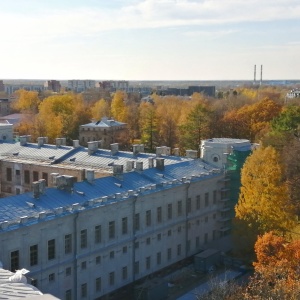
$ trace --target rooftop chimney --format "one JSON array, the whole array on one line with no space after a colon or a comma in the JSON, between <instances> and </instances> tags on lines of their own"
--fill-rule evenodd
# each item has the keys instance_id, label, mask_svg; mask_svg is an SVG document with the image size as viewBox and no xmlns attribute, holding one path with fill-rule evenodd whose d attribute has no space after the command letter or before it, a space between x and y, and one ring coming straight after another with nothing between
<instances>
[{"instance_id":1,"label":"rooftop chimney","mask_svg":"<svg viewBox=\"0 0 300 300\"><path fill-rule=\"evenodd\" d=\"M37 141L38 147L42 147L44 144L48 143L48 137L38 137Z\"/></svg>"},{"instance_id":2,"label":"rooftop chimney","mask_svg":"<svg viewBox=\"0 0 300 300\"><path fill-rule=\"evenodd\" d=\"M196 150L186 150L186 157L189 158L193 158L193 159L197 158L198 154L198 151Z\"/></svg>"},{"instance_id":3,"label":"rooftop chimney","mask_svg":"<svg viewBox=\"0 0 300 300\"><path fill-rule=\"evenodd\" d=\"M134 161L126 161L126 171L132 171L134 167Z\"/></svg>"},{"instance_id":4,"label":"rooftop chimney","mask_svg":"<svg viewBox=\"0 0 300 300\"><path fill-rule=\"evenodd\" d=\"M164 153L164 148L162 147L156 147L156 156L159 157Z\"/></svg>"},{"instance_id":5,"label":"rooftop chimney","mask_svg":"<svg viewBox=\"0 0 300 300\"><path fill-rule=\"evenodd\" d=\"M148 160L148 164L149 168L153 168L154 166L154 158L153 157L149 157Z\"/></svg>"},{"instance_id":6,"label":"rooftop chimney","mask_svg":"<svg viewBox=\"0 0 300 300\"><path fill-rule=\"evenodd\" d=\"M87 143L88 145L88 155L91 155L95 153L98 149L98 141L92 141Z\"/></svg>"},{"instance_id":7,"label":"rooftop chimney","mask_svg":"<svg viewBox=\"0 0 300 300\"><path fill-rule=\"evenodd\" d=\"M36 181L32 183L33 194L34 198L38 199L40 195L40 190L39 183L40 182Z\"/></svg>"},{"instance_id":8,"label":"rooftop chimney","mask_svg":"<svg viewBox=\"0 0 300 300\"><path fill-rule=\"evenodd\" d=\"M143 162L141 161L136 161L136 166L135 170L138 171L143 171Z\"/></svg>"},{"instance_id":9,"label":"rooftop chimney","mask_svg":"<svg viewBox=\"0 0 300 300\"><path fill-rule=\"evenodd\" d=\"M139 146L140 145L136 144L134 145L133 146L133 155L138 155L139 153Z\"/></svg>"},{"instance_id":10,"label":"rooftop chimney","mask_svg":"<svg viewBox=\"0 0 300 300\"><path fill-rule=\"evenodd\" d=\"M114 144L110 144L111 148L111 154L112 156L116 155L119 150L119 144L117 143L112 143Z\"/></svg>"},{"instance_id":11,"label":"rooftop chimney","mask_svg":"<svg viewBox=\"0 0 300 300\"><path fill-rule=\"evenodd\" d=\"M121 180L123 179L123 165L113 165L113 176L114 176Z\"/></svg>"},{"instance_id":12,"label":"rooftop chimney","mask_svg":"<svg viewBox=\"0 0 300 300\"><path fill-rule=\"evenodd\" d=\"M88 170L85 170L85 174L87 181L91 183L93 182L95 178L94 174L94 170L90 170L92 169Z\"/></svg>"},{"instance_id":13,"label":"rooftop chimney","mask_svg":"<svg viewBox=\"0 0 300 300\"><path fill-rule=\"evenodd\" d=\"M179 156L179 148L174 148L173 152L174 150L174 156Z\"/></svg>"},{"instance_id":14,"label":"rooftop chimney","mask_svg":"<svg viewBox=\"0 0 300 300\"><path fill-rule=\"evenodd\" d=\"M156 158L156 168L160 170L164 170L164 158Z\"/></svg>"},{"instance_id":15,"label":"rooftop chimney","mask_svg":"<svg viewBox=\"0 0 300 300\"><path fill-rule=\"evenodd\" d=\"M78 148L79 146L79 140L73 140L73 148Z\"/></svg>"},{"instance_id":16,"label":"rooftop chimney","mask_svg":"<svg viewBox=\"0 0 300 300\"><path fill-rule=\"evenodd\" d=\"M19 137L20 141L20 145L22 146L25 146L27 142L26 136L21 136Z\"/></svg>"}]
</instances>

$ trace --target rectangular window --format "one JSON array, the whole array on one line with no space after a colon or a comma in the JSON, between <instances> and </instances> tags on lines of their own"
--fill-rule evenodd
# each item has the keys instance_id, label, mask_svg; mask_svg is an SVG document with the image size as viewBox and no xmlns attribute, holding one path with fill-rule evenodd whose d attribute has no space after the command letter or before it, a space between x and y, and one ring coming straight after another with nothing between
<instances>
[{"instance_id":1,"label":"rectangular window","mask_svg":"<svg viewBox=\"0 0 300 300\"><path fill-rule=\"evenodd\" d=\"M15 173L16 176L20 176L20 170L16 170Z\"/></svg>"},{"instance_id":2,"label":"rectangular window","mask_svg":"<svg viewBox=\"0 0 300 300\"><path fill-rule=\"evenodd\" d=\"M191 198L188 198L187 201L187 213L191 213Z\"/></svg>"},{"instance_id":3,"label":"rectangular window","mask_svg":"<svg viewBox=\"0 0 300 300\"><path fill-rule=\"evenodd\" d=\"M71 276L72 271L71 267L67 267L65 270L65 276Z\"/></svg>"},{"instance_id":4,"label":"rectangular window","mask_svg":"<svg viewBox=\"0 0 300 300\"><path fill-rule=\"evenodd\" d=\"M162 208L161 207L157 207L157 223L161 223L162 221Z\"/></svg>"},{"instance_id":5,"label":"rectangular window","mask_svg":"<svg viewBox=\"0 0 300 300\"><path fill-rule=\"evenodd\" d=\"M115 254L114 251L110 251L110 259L113 259Z\"/></svg>"},{"instance_id":6,"label":"rectangular window","mask_svg":"<svg viewBox=\"0 0 300 300\"><path fill-rule=\"evenodd\" d=\"M8 181L12 181L12 168L6 168L6 180Z\"/></svg>"},{"instance_id":7,"label":"rectangular window","mask_svg":"<svg viewBox=\"0 0 300 300\"><path fill-rule=\"evenodd\" d=\"M134 244L135 249L138 249L139 247L139 242L137 240Z\"/></svg>"},{"instance_id":8,"label":"rectangular window","mask_svg":"<svg viewBox=\"0 0 300 300\"><path fill-rule=\"evenodd\" d=\"M189 252L191 248L191 241L189 240L187 240L187 252Z\"/></svg>"},{"instance_id":9,"label":"rectangular window","mask_svg":"<svg viewBox=\"0 0 300 300\"><path fill-rule=\"evenodd\" d=\"M87 297L87 283L85 283L81 285L81 297L83 298Z\"/></svg>"},{"instance_id":10,"label":"rectangular window","mask_svg":"<svg viewBox=\"0 0 300 300\"><path fill-rule=\"evenodd\" d=\"M101 256L96 256L96 259L95 260L97 265L101 264Z\"/></svg>"},{"instance_id":11,"label":"rectangular window","mask_svg":"<svg viewBox=\"0 0 300 300\"><path fill-rule=\"evenodd\" d=\"M70 289L68 290L66 290L65 295L65 300L72 300L72 290Z\"/></svg>"},{"instance_id":12,"label":"rectangular window","mask_svg":"<svg viewBox=\"0 0 300 300\"><path fill-rule=\"evenodd\" d=\"M198 235L196 238L196 248L198 249L200 245L200 239Z\"/></svg>"},{"instance_id":13,"label":"rectangular window","mask_svg":"<svg viewBox=\"0 0 300 300\"><path fill-rule=\"evenodd\" d=\"M96 292L97 292L101 291L101 287L102 289L101 284L101 277L99 277L95 279L95 288Z\"/></svg>"},{"instance_id":14,"label":"rectangular window","mask_svg":"<svg viewBox=\"0 0 300 300\"><path fill-rule=\"evenodd\" d=\"M134 228L136 231L140 229L140 214L138 213L136 213L135 216Z\"/></svg>"},{"instance_id":15,"label":"rectangular window","mask_svg":"<svg viewBox=\"0 0 300 300\"><path fill-rule=\"evenodd\" d=\"M50 282L54 282L55 280L55 273L51 273L51 275L50 273L48 277L49 281Z\"/></svg>"},{"instance_id":16,"label":"rectangular window","mask_svg":"<svg viewBox=\"0 0 300 300\"><path fill-rule=\"evenodd\" d=\"M87 229L83 229L85 230L81 230L80 235L80 245L81 249L86 248L87 248Z\"/></svg>"},{"instance_id":17,"label":"rectangular window","mask_svg":"<svg viewBox=\"0 0 300 300\"><path fill-rule=\"evenodd\" d=\"M168 219L172 219L172 204L168 204L168 206L167 215Z\"/></svg>"},{"instance_id":18,"label":"rectangular window","mask_svg":"<svg viewBox=\"0 0 300 300\"><path fill-rule=\"evenodd\" d=\"M182 214L182 201L181 200L177 202L177 212L178 216L181 216Z\"/></svg>"},{"instance_id":19,"label":"rectangular window","mask_svg":"<svg viewBox=\"0 0 300 300\"><path fill-rule=\"evenodd\" d=\"M160 241L161 239L161 233L157 234L157 240Z\"/></svg>"},{"instance_id":20,"label":"rectangular window","mask_svg":"<svg viewBox=\"0 0 300 300\"><path fill-rule=\"evenodd\" d=\"M127 246L123 246L122 250L123 254L127 253Z\"/></svg>"},{"instance_id":21,"label":"rectangular window","mask_svg":"<svg viewBox=\"0 0 300 300\"><path fill-rule=\"evenodd\" d=\"M181 254L181 244L178 244L177 247L177 255L180 256Z\"/></svg>"},{"instance_id":22,"label":"rectangular window","mask_svg":"<svg viewBox=\"0 0 300 300\"><path fill-rule=\"evenodd\" d=\"M115 281L115 273L114 272L110 272L109 275L109 283L111 286L114 285Z\"/></svg>"},{"instance_id":23,"label":"rectangular window","mask_svg":"<svg viewBox=\"0 0 300 300\"><path fill-rule=\"evenodd\" d=\"M169 248L167 250L167 259L170 260L171 260L172 256L172 250L173 249Z\"/></svg>"},{"instance_id":24,"label":"rectangular window","mask_svg":"<svg viewBox=\"0 0 300 300\"><path fill-rule=\"evenodd\" d=\"M122 233L123 235L128 233L128 219L129 218L125 217L123 218L122 219Z\"/></svg>"},{"instance_id":25,"label":"rectangular window","mask_svg":"<svg viewBox=\"0 0 300 300\"><path fill-rule=\"evenodd\" d=\"M46 180L45 181L46 186L48 186L48 173L43 172L42 175L42 179Z\"/></svg>"},{"instance_id":26,"label":"rectangular window","mask_svg":"<svg viewBox=\"0 0 300 300\"><path fill-rule=\"evenodd\" d=\"M139 274L139 261L136 261L134 265L134 272L135 274Z\"/></svg>"},{"instance_id":27,"label":"rectangular window","mask_svg":"<svg viewBox=\"0 0 300 300\"><path fill-rule=\"evenodd\" d=\"M30 246L30 266L33 266L38 264L38 245L34 245Z\"/></svg>"},{"instance_id":28,"label":"rectangular window","mask_svg":"<svg viewBox=\"0 0 300 300\"><path fill-rule=\"evenodd\" d=\"M146 244L149 245L150 245L151 241L151 238L149 236L146 240Z\"/></svg>"},{"instance_id":29,"label":"rectangular window","mask_svg":"<svg viewBox=\"0 0 300 300\"><path fill-rule=\"evenodd\" d=\"M201 202L200 195L197 195L196 198L196 209L199 210L201 205Z\"/></svg>"},{"instance_id":30,"label":"rectangular window","mask_svg":"<svg viewBox=\"0 0 300 300\"><path fill-rule=\"evenodd\" d=\"M213 204L215 205L217 202L217 192L215 189L213 192Z\"/></svg>"},{"instance_id":31,"label":"rectangular window","mask_svg":"<svg viewBox=\"0 0 300 300\"><path fill-rule=\"evenodd\" d=\"M19 250L17 250L12 252L11 253L11 259L10 257L11 265L10 263L11 267L10 269L12 272L16 272L14 271L19 270Z\"/></svg>"},{"instance_id":32,"label":"rectangular window","mask_svg":"<svg viewBox=\"0 0 300 300\"><path fill-rule=\"evenodd\" d=\"M161 263L161 252L158 252L157 255L157 265L160 265Z\"/></svg>"},{"instance_id":33,"label":"rectangular window","mask_svg":"<svg viewBox=\"0 0 300 300\"><path fill-rule=\"evenodd\" d=\"M48 260L55 259L55 239L51 239L53 240L49 240L48 243Z\"/></svg>"},{"instance_id":34,"label":"rectangular window","mask_svg":"<svg viewBox=\"0 0 300 300\"><path fill-rule=\"evenodd\" d=\"M35 287L38 287L38 283L37 279L31 279L31 280L30 284Z\"/></svg>"},{"instance_id":35,"label":"rectangular window","mask_svg":"<svg viewBox=\"0 0 300 300\"><path fill-rule=\"evenodd\" d=\"M96 227L95 225L95 244L101 243L102 235L101 229L101 225L97 225Z\"/></svg>"},{"instance_id":36,"label":"rectangular window","mask_svg":"<svg viewBox=\"0 0 300 300\"><path fill-rule=\"evenodd\" d=\"M73 253L72 252L72 234L69 234L65 235L65 254Z\"/></svg>"},{"instance_id":37,"label":"rectangular window","mask_svg":"<svg viewBox=\"0 0 300 300\"><path fill-rule=\"evenodd\" d=\"M208 233L205 233L204 238L204 242L205 244L208 243Z\"/></svg>"},{"instance_id":38,"label":"rectangular window","mask_svg":"<svg viewBox=\"0 0 300 300\"><path fill-rule=\"evenodd\" d=\"M122 268L122 279L125 280L127 279L128 275L127 266L126 266Z\"/></svg>"},{"instance_id":39,"label":"rectangular window","mask_svg":"<svg viewBox=\"0 0 300 300\"><path fill-rule=\"evenodd\" d=\"M37 171L33 171L33 181L38 181L39 179L39 173Z\"/></svg>"},{"instance_id":40,"label":"rectangular window","mask_svg":"<svg viewBox=\"0 0 300 300\"><path fill-rule=\"evenodd\" d=\"M81 269L84 270L87 268L87 264L86 261L82 261L84 262L81 262Z\"/></svg>"},{"instance_id":41,"label":"rectangular window","mask_svg":"<svg viewBox=\"0 0 300 300\"><path fill-rule=\"evenodd\" d=\"M151 257L149 256L150 257L146 257L146 268L148 271L151 267Z\"/></svg>"},{"instance_id":42,"label":"rectangular window","mask_svg":"<svg viewBox=\"0 0 300 300\"><path fill-rule=\"evenodd\" d=\"M172 230L168 230L168 234L167 232L168 236L170 236L172 235Z\"/></svg>"},{"instance_id":43,"label":"rectangular window","mask_svg":"<svg viewBox=\"0 0 300 300\"><path fill-rule=\"evenodd\" d=\"M24 183L26 184L30 184L30 171L29 170L25 170L24 173Z\"/></svg>"},{"instance_id":44,"label":"rectangular window","mask_svg":"<svg viewBox=\"0 0 300 300\"><path fill-rule=\"evenodd\" d=\"M208 207L209 205L209 193L207 193L209 192L205 193L205 207Z\"/></svg>"},{"instance_id":45,"label":"rectangular window","mask_svg":"<svg viewBox=\"0 0 300 300\"><path fill-rule=\"evenodd\" d=\"M213 240L216 240L217 238L217 231L215 230L213 230Z\"/></svg>"},{"instance_id":46,"label":"rectangular window","mask_svg":"<svg viewBox=\"0 0 300 300\"><path fill-rule=\"evenodd\" d=\"M115 238L115 221L110 221L109 224L109 238L111 239Z\"/></svg>"},{"instance_id":47,"label":"rectangular window","mask_svg":"<svg viewBox=\"0 0 300 300\"><path fill-rule=\"evenodd\" d=\"M146 213L146 226L151 226L151 210L147 210Z\"/></svg>"}]
</instances>

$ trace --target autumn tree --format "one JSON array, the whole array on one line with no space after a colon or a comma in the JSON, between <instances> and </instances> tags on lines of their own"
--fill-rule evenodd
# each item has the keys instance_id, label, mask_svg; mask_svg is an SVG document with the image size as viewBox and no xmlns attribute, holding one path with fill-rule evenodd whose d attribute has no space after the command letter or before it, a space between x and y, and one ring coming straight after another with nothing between
<instances>
[{"instance_id":1,"label":"autumn tree","mask_svg":"<svg viewBox=\"0 0 300 300\"><path fill-rule=\"evenodd\" d=\"M33 91L19 90L15 92L17 97L16 99L12 104L12 108L16 110L21 112L25 112L33 114L36 114L38 111L38 107L41 101L40 100L38 96L38 92Z\"/></svg>"},{"instance_id":2,"label":"autumn tree","mask_svg":"<svg viewBox=\"0 0 300 300\"><path fill-rule=\"evenodd\" d=\"M171 97L171 96L163 99L159 99L155 100L156 109L158 120L158 135L159 143L162 145L168 146L173 148L177 146L178 142L178 138L179 132L178 125L181 112L181 109L184 104L182 100L180 100L176 97Z\"/></svg>"},{"instance_id":3,"label":"autumn tree","mask_svg":"<svg viewBox=\"0 0 300 300\"><path fill-rule=\"evenodd\" d=\"M235 208L236 214L236 222L243 226L243 232L238 232L241 236L251 240L255 240L257 235L270 231L277 232L283 234L295 227L296 223L295 214L295 205L289 200L287 187L283 179L283 172L279 154L271 147L261 148L254 151L252 155L248 157L242 169L241 176L241 188L238 203Z\"/></svg>"},{"instance_id":4,"label":"autumn tree","mask_svg":"<svg viewBox=\"0 0 300 300\"><path fill-rule=\"evenodd\" d=\"M191 149L198 150L201 140L209 137L210 110L208 108L204 103L197 103L188 114L186 120L180 127L180 143L182 148L187 149Z\"/></svg>"},{"instance_id":5,"label":"autumn tree","mask_svg":"<svg viewBox=\"0 0 300 300\"><path fill-rule=\"evenodd\" d=\"M94 103L94 104L91 108L92 119L99 120L103 117L109 117L110 115L110 107L109 102L102 98L98 101Z\"/></svg>"},{"instance_id":6,"label":"autumn tree","mask_svg":"<svg viewBox=\"0 0 300 300\"><path fill-rule=\"evenodd\" d=\"M125 102L125 98L126 96L124 92L120 91L116 91L116 92L113 97L111 104L111 113L115 120L126 123L127 119L127 107Z\"/></svg>"},{"instance_id":7,"label":"autumn tree","mask_svg":"<svg viewBox=\"0 0 300 300\"><path fill-rule=\"evenodd\" d=\"M240 108L229 111L225 113L223 118L221 121L221 125L223 128L223 135L230 137L239 138L246 138L255 141L256 136L264 129L268 126L271 121L281 112L281 106L275 102L267 98L260 101L250 105L246 105Z\"/></svg>"},{"instance_id":8,"label":"autumn tree","mask_svg":"<svg viewBox=\"0 0 300 300\"><path fill-rule=\"evenodd\" d=\"M91 115L89 110L84 103L80 95L72 94L66 94L60 95L51 96L47 98L40 104L38 118L46 136L48 136L50 142L53 142L56 137L60 137L65 136L68 140L73 139L78 139L79 132L79 125L90 122Z\"/></svg>"},{"instance_id":9,"label":"autumn tree","mask_svg":"<svg viewBox=\"0 0 300 300\"><path fill-rule=\"evenodd\" d=\"M157 117L155 107L153 104L146 102L142 102L140 106L140 122L141 140L146 146L150 151L153 151L155 146L157 145Z\"/></svg>"}]
</instances>

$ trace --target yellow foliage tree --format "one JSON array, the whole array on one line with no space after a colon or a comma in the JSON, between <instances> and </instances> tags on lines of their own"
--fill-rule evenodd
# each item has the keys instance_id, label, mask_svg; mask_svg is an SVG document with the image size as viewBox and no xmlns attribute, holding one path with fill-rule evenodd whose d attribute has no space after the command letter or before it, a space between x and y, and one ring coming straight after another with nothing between
<instances>
[{"instance_id":1,"label":"yellow foliage tree","mask_svg":"<svg viewBox=\"0 0 300 300\"><path fill-rule=\"evenodd\" d=\"M125 97L126 97L125 93L121 91L117 91L114 95L111 105L111 113L115 120L122 122L126 122L127 120L127 108L125 102Z\"/></svg>"},{"instance_id":2,"label":"yellow foliage tree","mask_svg":"<svg viewBox=\"0 0 300 300\"><path fill-rule=\"evenodd\" d=\"M64 95L59 95L51 96L47 98L40 104L39 109L38 120L40 125L44 127L39 130L46 132L45 135L49 137L49 141L53 142L56 137L66 137L68 140L73 139L78 139L79 125L89 122L91 117L90 110L86 107L81 96L73 94L66 94Z\"/></svg>"},{"instance_id":3,"label":"yellow foliage tree","mask_svg":"<svg viewBox=\"0 0 300 300\"><path fill-rule=\"evenodd\" d=\"M92 118L96 120L100 120L103 117L109 117L110 115L110 108L109 104L106 100L102 98L93 105L91 109L92 117Z\"/></svg>"},{"instance_id":4,"label":"yellow foliage tree","mask_svg":"<svg viewBox=\"0 0 300 300\"><path fill-rule=\"evenodd\" d=\"M252 155L248 157L243 167L241 175L241 187L239 199L235 209L236 213L236 218L246 224L244 234L249 237L255 235L271 231L283 234L295 227L296 223L295 212L295 207L290 201L288 194L287 186L283 180L283 171L279 155L273 147L262 147L254 151Z\"/></svg>"},{"instance_id":5,"label":"yellow foliage tree","mask_svg":"<svg viewBox=\"0 0 300 300\"><path fill-rule=\"evenodd\" d=\"M38 112L38 107L41 101L40 100L38 96L38 92L33 91L19 90L16 93L17 98L12 104L12 108L18 111L30 113L35 114Z\"/></svg>"}]
</instances>

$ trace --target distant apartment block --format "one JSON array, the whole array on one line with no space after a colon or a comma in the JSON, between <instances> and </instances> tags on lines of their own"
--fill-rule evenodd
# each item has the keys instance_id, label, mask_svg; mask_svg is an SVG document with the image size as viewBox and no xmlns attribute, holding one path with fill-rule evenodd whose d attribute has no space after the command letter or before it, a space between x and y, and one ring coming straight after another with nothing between
<instances>
[{"instance_id":1,"label":"distant apartment block","mask_svg":"<svg viewBox=\"0 0 300 300\"><path fill-rule=\"evenodd\" d=\"M6 94L10 95L19 90L23 89L29 91L33 91L40 92L44 90L44 85L38 84L5 84L5 90Z\"/></svg>"},{"instance_id":2,"label":"distant apartment block","mask_svg":"<svg viewBox=\"0 0 300 300\"><path fill-rule=\"evenodd\" d=\"M121 90L128 91L129 87L129 82L127 81L122 80L118 81L114 81L110 80L111 81L105 81L97 82L96 84L96 88L105 89L103 90L112 91Z\"/></svg>"},{"instance_id":3,"label":"distant apartment block","mask_svg":"<svg viewBox=\"0 0 300 300\"><path fill-rule=\"evenodd\" d=\"M157 89L157 93L160 95L166 95L185 96L191 96L195 93L202 93L207 96L214 97L215 97L215 86L190 86L187 88L173 88L161 89Z\"/></svg>"},{"instance_id":4,"label":"distant apartment block","mask_svg":"<svg viewBox=\"0 0 300 300\"><path fill-rule=\"evenodd\" d=\"M8 115L10 112L10 102L8 98L0 98L0 117L3 116Z\"/></svg>"},{"instance_id":5,"label":"distant apartment block","mask_svg":"<svg viewBox=\"0 0 300 300\"><path fill-rule=\"evenodd\" d=\"M294 99L300 98L300 89L293 89L287 93L286 96L286 102Z\"/></svg>"},{"instance_id":6,"label":"distant apartment block","mask_svg":"<svg viewBox=\"0 0 300 300\"><path fill-rule=\"evenodd\" d=\"M101 141L101 147L105 149L109 148L110 144L114 143L121 142L122 136L126 135L127 129L126 123L119 122L113 119L109 119L104 116L101 120L80 126L79 131L79 139L81 145L86 146L88 142L93 141Z\"/></svg>"},{"instance_id":7,"label":"distant apartment block","mask_svg":"<svg viewBox=\"0 0 300 300\"><path fill-rule=\"evenodd\" d=\"M59 91L60 93L61 87L60 81L54 80L49 80L44 83L44 87L47 91L48 90L58 93Z\"/></svg>"},{"instance_id":8,"label":"distant apartment block","mask_svg":"<svg viewBox=\"0 0 300 300\"><path fill-rule=\"evenodd\" d=\"M95 81L93 80L68 80L68 89L77 93L80 93L85 91L89 89L94 89L95 87Z\"/></svg>"},{"instance_id":9,"label":"distant apartment block","mask_svg":"<svg viewBox=\"0 0 300 300\"><path fill-rule=\"evenodd\" d=\"M1 81L0 79L0 92L4 92L5 90L4 84L2 79Z\"/></svg>"}]
</instances>

